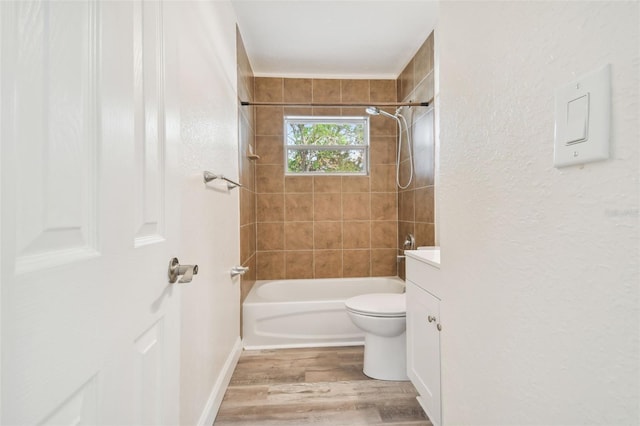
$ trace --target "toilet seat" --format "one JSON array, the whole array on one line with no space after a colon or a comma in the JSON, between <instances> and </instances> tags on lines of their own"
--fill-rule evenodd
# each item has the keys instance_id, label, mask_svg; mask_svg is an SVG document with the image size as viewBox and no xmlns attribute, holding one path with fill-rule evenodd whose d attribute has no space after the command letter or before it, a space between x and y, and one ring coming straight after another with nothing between
<instances>
[{"instance_id":1,"label":"toilet seat","mask_svg":"<svg viewBox=\"0 0 640 426\"><path fill-rule=\"evenodd\" d=\"M406 317L406 293L375 293L356 296L346 300L345 305L348 310L354 313L368 316L392 318Z\"/></svg>"}]
</instances>

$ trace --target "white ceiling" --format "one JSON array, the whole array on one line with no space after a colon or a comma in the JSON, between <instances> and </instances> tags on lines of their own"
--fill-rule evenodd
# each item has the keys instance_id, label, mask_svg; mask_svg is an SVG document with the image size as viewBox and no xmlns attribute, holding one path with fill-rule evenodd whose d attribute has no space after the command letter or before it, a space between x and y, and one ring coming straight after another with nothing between
<instances>
[{"instance_id":1,"label":"white ceiling","mask_svg":"<svg viewBox=\"0 0 640 426\"><path fill-rule=\"evenodd\" d=\"M437 0L385 0L354 1L344 0L231 0L238 18L239 27L255 76L347 78L396 78L434 28L437 15Z\"/></svg>"}]
</instances>

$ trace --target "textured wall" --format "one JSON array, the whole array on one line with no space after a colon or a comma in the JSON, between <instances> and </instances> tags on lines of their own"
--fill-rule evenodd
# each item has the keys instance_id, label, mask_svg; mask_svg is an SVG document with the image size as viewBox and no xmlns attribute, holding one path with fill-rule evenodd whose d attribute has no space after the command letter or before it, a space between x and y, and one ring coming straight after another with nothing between
<instances>
[{"instance_id":1,"label":"textured wall","mask_svg":"<svg viewBox=\"0 0 640 426\"><path fill-rule=\"evenodd\" d=\"M238 129L236 77L235 17L229 1L214 2L167 2L165 16L172 31L167 37L175 41L177 49L167 52L167 62L179 67L179 81L173 84L179 88L179 105L168 106L174 111L179 110L181 147L183 154L181 170L185 171L181 200L168 200L182 205L182 247L177 255L181 261L199 263L200 273L190 284L180 284L181 309L180 400L180 424L191 425L206 421L224 393L224 377L228 359L239 347L239 281L230 279L229 268L239 262L239 191L215 190L216 183L211 183L205 188L202 182L203 169L236 178L238 167Z\"/></svg>"},{"instance_id":2,"label":"textured wall","mask_svg":"<svg viewBox=\"0 0 640 426\"><path fill-rule=\"evenodd\" d=\"M406 235L413 234L417 246L433 246L435 242L434 191L435 144L434 139L434 107L404 107L402 113L411 127L411 133L413 149L413 178L406 188L398 188L398 250L401 255ZM398 99L404 102L428 102L433 98L434 92L434 37L433 32L423 44L401 73L397 80ZM400 184L406 187L410 174L410 158L404 141L400 167ZM398 275L404 278L405 265L403 261L399 265ZM403 140L407 138L407 133L403 131Z\"/></svg>"},{"instance_id":3,"label":"textured wall","mask_svg":"<svg viewBox=\"0 0 640 426\"><path fill-rule=\"evenodd\" d=\"M394 181L396 126L393 120L380 116L372 117L370 124L370 176L284 176L283 127L283 115L330 115L361 116L365 114L364 108L311 108L264 106L256 108L256 147L261 158L257 163L256 177L257 199L257 279L396 276L397 201ZM394 80L350 80L267 78L255 78L255 100L279 102L396 102L396 85Z\"/></svg>"},{"instance_id":4,"label":"textured wall","mask_svg":"<svg viewBox=\"0 0 640 426\"><path fill-rule=\"evenodd\" d=\"M440 172L438 187L440 240L442 251L442 387L445 424L504 425L545 424L579 425L590 424L627 425L639 423L639 242L638 196L639 192L639 4L635 2L482 2L442 2L436 37L436 57L439 64ZM554 89L606 63L612 63L612 113L611 158L607 161L559 169L553 168Z\"/></svg>"}]
</instances>

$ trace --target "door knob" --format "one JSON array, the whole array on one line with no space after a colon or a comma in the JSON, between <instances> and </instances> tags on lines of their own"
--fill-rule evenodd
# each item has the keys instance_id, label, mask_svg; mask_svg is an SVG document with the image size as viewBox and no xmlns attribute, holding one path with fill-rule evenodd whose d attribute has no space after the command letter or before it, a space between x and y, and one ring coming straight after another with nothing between
<instances>
[{"instance_id":1,"label":"door knob","mask_svg":"<svg viewBox=\"0 0 640 426\"><path fill-rule=\"evenodd\" d=\"M193 275L196 275L198 272L198 265L180 265L178 259L175 257L170 260L168 271L169 283L175 283L181 275L182 277L177 283L187 283L192 281Z\"/></svg>"}]
</instances>

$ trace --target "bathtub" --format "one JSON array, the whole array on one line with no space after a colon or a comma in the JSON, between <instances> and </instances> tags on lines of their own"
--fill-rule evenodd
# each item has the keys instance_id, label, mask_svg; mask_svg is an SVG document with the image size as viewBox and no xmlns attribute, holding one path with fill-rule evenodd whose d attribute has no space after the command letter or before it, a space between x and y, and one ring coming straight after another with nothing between
<instances>
[{"instance_id":1,"label":"bathtub","mask_svg":"<svg viewBox=\"0 0 640 426\"><path fill-rule=\"evenodd\" d=\"M298 279L290 280L265 280L256 282L243 304L243 345L245 349L258 349L363 345L364 335L351 321L347 314L344 304L345 300L356 295L371 293L400 293L404 291L405 282L397 277L369 277L363 278Z\"/></svg>"}]
</instances>

